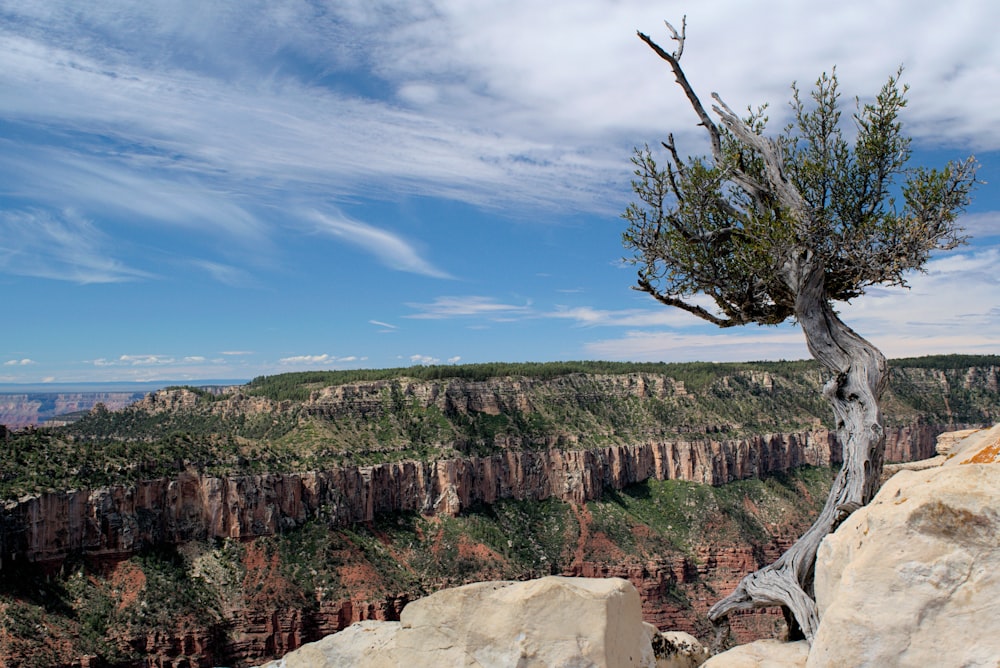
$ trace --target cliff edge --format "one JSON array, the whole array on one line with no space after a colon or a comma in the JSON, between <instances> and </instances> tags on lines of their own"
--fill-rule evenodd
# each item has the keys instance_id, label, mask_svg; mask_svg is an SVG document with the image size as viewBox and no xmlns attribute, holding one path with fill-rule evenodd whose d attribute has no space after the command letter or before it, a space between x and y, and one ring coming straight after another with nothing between
<instances>
[{"instance_id":1,"label":"cliff edge","mask_svg":"<svg viewBox=\"0 0 1000 668\"><path fill-rule=\"evenodd\" d=\"M821 621L813 646L806 651L803 643L787 644L755 642L718 655L704 665L708 668L770 666L792 654L798 658L779 665L830 668L846 666L932 666L995 667L1000 656L1000 465L1000 424L988 430L974 430L956 443L945 437L941 454L930 467L915 466L892 475L870 504L854 513L822 543L817 558L815 588Z\"/></svg>"},{"instance_id":2,"label":"cliff edge","mask_svg":"<svg viewBox=\"0 0 1000 668\"><path fill-rule=\"evenodd\" d=\"M629 582L615 578L601 579L549 577L523 583L484 582L439 592L406 606L398 622L362 622L265 665L269 668L350 665L384 668L449 665L504 666L544 666L561 665L725 668L883 666L995 666L1000 648L1000 466L1000 425L988 430L978 430L949 445L936 466L897 472L869 505L855 512L823 542L817 563L816 593L822 619L812 648L803 641L790 644L768 639L735 648L710 658L696 640L663 633L641 620L639 596Z\"/></svg>"}]
</instances>

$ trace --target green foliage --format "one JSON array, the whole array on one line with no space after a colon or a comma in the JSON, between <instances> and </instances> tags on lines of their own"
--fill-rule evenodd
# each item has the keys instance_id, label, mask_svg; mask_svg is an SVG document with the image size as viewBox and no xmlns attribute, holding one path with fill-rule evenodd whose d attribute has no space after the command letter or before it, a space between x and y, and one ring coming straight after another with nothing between
<instances>
[{"instance_id":1,"label":"green foliage","mask_svg":"<svg viewBox=\"0 0 1000 668\"><path fill-rule=\"evenodd\" d=\"M693 546L713 541L758 545L766 544L776 531L796 518L804 520L819 512L835 473L829 468L803 467L793 471L771 475L766 478L736 481L716 487L680 480L648 480L617 492L606 490L603 499L587 503L594 520L592 530L601 532L625 553L649 556L666 552L690 553ZM653 531L636 533L636 527L647 527Z\"/></svg>"},{"instance_id":2,"label":"green foliage","mask_svg":"<svg viewBox=\"0 0 1000 668\"><path fill-rule=\"evenodd\" d=\"M135 573L136 579L116 581L106 568L94 567L82 560L68 559L56 574L35 565L16 562L4 564L4 576L0 581L0 607L6 610L0 617L0 634L4 634L4 652L12 667L71 665L82 656L96 656L99 665L137 665L143 658L132 641L173 634L179 637L194 632L222 641L226 625L217 589L196 572L189 560L173 548L162 547L135 555L116 567L118 573Z\"/></svg>"},{"instance_id":3,"label":"green foliage","mask_svg":"<svg viewBox=\"0 0 1000 668\"><path fill-rule=\"evenodd\" d=\"M909 358L902 358L891 360L891 366L896 369L927 369L950 370L963 370L975 367L983 368L1000 367L1000 355L971 355L953 354L951 355L932 355Z\"/></svg>"},{"instance_id":4,"label":"green foliage","mask_svg":"<svg viewBox=\"0 0 1000 668\"><path fill-rule=\"evenodd\" d=\"M187 623L193 628L210 628L218 624L222 618L220 602L216 593L206 581L192 572L192 564L173 546L157 546L140 553L134 558L145 577L144 588L137 603L126 607L123 612L124 621L129 627L142 633L150 633L158 629L175 627L179 622Z\"/></svg>"},{"instance_id":5,"label":"green foliage","mask_svg":"<svg viewBox=\"0 0 1000 668\"><path fill-rule=\"evenodd\" d=\"M563 362L488 363L461 365L433 365L402 368L317 371L298 372L254 378L245 388L249 395L266 397L276 401L290 400L306 401L312 391L325 387L367 382L406 379L427 381L451 379L480 382L496 378L514 377L547 380L577 374L603 374L652 373L664 374L683 381L745 368L796 366L810 362L715 363L693 362L687 363L583 361L567 361Z\"/></svg>"},{"instance_id":6,"label":"green foliage","mask_svg":"<svg viewBox=\"0 0 1000 668\"><path fill-rule=\"evenodd\" d=\"M471 455L490 456L504 449L589 448L653 438L741 437L762 433L787 432L831 425L831 413L820 392L824 378L817 363L810 361L650 364L588 362L530 365L534 375L485 380L475 391L494 402L489 411L471 409L463 403L465 386L448 380L424 381L437 387L415 387L412 379L382 379L372 402L357 410L349 403L328 405L256 399L253 411L248 410L241 394L153 412L134 406L118 411L95 409L86 418L66 427L21 431L0 441L0 499L53 490L89 489L175 475L185 469L208 475L297 472L349 465L365 466L404 460L430 460ZM991 379L1000 365L1000 356L935 356L892 361L891 385L884 398L885 424L990 424L1000 419L1000 392ZM313 379L312 375L289 374L281 378L289 387ZM469 365L469 374L495 368Z\"/></svg>"},{"instance_id":7,"label":"green foliage","mask_svg":"<svg viewBox=\"0 0 1000 668\"><path fill-rule=\"evenodd\" d=\"M555 499L536 501L507 499L488 506L482 505L472 509L463 515L464 529L473 540L483 543L505 559L519 578L558 573L567 566L572 556L571 550L575 537L579 535L579 525L569 504Z\"/></svg>"},{"instance_id":8,"label":"green foliage","mask_svg":"<svg viewBox=\"0 0 1000 668\"><path fill-rule=\"evenodd\" d=\"M853 145L844 136L836 72L819 76L807 102L795 85L791 105L794 120L777 136L765 137L767 119L762 108L741 120L716 97L716 122L702 106L679 63L684 37L673 33L681 47L671 56L643 34L642 39L668 62L711 141L712 156L681 158L672 136L663 145L668 155L661 165L648 146L633 152L635 197L622 216L629 223L622 240L638 270L637 286L664 304L683 309L723 328L750 323L777 324L796 314L796 298L803 292L803 267L817 267L823 272L823 300L848 301L874 285L905 285L905 273L923 267L933 250L951 249L963 241L955 218L967 205L976 182L974 158L937 169L909 168L910 140L903 132L900 115L907 103L899 72L889 78L872 102L859 103L853 115ZM715 302L714 313L691 298L699 294ZM901 190L901 202L893 195Z\"/></svg>"}]
</instances>

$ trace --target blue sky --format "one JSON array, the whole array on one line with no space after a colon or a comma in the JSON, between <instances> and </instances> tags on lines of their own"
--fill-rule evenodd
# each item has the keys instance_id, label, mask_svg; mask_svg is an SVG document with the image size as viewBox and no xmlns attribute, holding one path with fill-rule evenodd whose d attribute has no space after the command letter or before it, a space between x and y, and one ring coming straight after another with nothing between
<instances>
[{"instance_id":1,"label":"blue sky","mask_svg":"<svg viewBox=\"0 0 1000 668\"><path fill-rule=\"evenodd\" d=\"M1000 7L993 0L804 2L531 0L153 1L0 0L0 382L15 383L243 378L299 370L485 361L798 359L809 356L795 326L720 331L631 289L634 270L622 264L620 213L630 199L630 148L674 134L685 153L705 150L694 116L663 63L634 36L637 28L669 42L662 20L689 20L684 64L703 97L716 90L735 109L770 101L773 128L785 125L790 82L807 86L835 64L846 101L871 95L901 63L911 91L904 121L915 140L916 160L934 166L975 153L985 181L963 222L975 239L966 247L934 258L908 291L877 289L842 309L845 320L891 356L1000 352L1000 196L1000 39Z\"/></svg>"}]
</instances>

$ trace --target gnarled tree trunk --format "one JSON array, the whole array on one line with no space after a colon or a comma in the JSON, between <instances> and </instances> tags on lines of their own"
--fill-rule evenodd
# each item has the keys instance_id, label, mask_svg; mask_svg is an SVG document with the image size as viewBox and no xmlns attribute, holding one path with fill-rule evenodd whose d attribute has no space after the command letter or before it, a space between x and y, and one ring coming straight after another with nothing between
<instances>
[{"instance_id":1,"label":"gnarled tree trunk","mask_svg":"<svg viewBox=\"0 0 1000 668\"><path fill-rule=\"evenodd\" d=\"M825 293L823 268L811 253L802 250L784 268L784 280L796 296L796 318L804 332L810 352L833 375L822 391L833 407L838 438L843 448L843 466L835 480L825 505L818 518L808 531L774 563L746 576L732 593L709 609L709 617L714 623L733 611L761 607L783 606L790 624L790 634L796 635L795 623L811 643L819 622L813 592L814 571L816 554L822 539L855 509L868 503L878 489L883 461L885 438L878 401L888 381L887 361L879 351L840 320Z\"/></svg>"}]
</instances>

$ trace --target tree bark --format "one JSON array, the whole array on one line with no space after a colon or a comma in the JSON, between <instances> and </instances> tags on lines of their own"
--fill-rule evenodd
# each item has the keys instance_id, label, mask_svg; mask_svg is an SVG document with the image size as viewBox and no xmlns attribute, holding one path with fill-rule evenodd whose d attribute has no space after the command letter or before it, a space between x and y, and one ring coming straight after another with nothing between
<instances>
[{"instance_id":1,"label":"tree bark","mask_svg":"<svg viewBox=\"0 0 1000 668\"><path fill-rule=\"evenodd\" d=\"M879 400L888 380L887 362L881 352L840 320L825 293L823 268L811 252L804 250L794 254L784 267L784 280L796 296L795 305L796 318L803 329L810 352L832 375L822 391L833 408L838 438L843 450L843 465L834 482L825 505L816 521L795 544L772 564L746 576L731 594L714 605L707 616L715 623L734 611L762 607L781 606L791 613L799 628L788 629L793 638L799 630L811 643L819 623L813 590L816 553L823 538L837 527L853 510L868 503L878 489L883 462L885 438Z\"/></svg>"}]
</instances>

